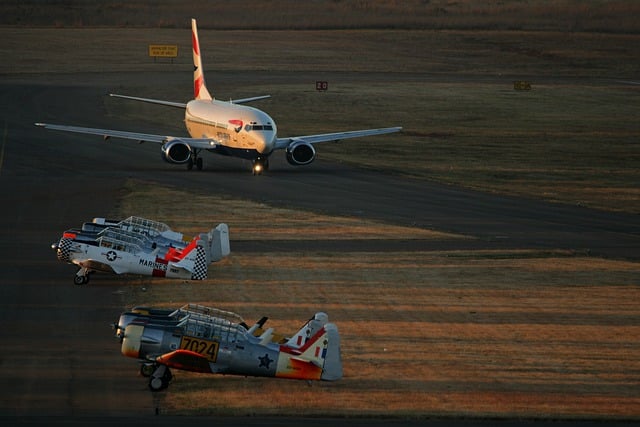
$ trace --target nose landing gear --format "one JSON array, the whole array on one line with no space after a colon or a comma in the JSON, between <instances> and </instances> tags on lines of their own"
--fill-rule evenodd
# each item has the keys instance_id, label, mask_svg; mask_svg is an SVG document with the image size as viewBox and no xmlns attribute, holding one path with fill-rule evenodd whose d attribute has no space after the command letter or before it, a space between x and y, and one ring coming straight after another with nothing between
<instances>
[{"instance_id":1,"label":"nose landing gear","mask_svg":"<svg viewBox=\"0 0 640 427\"><path fill-rule=\"evenodd\" d=\"M84 285L88 283L90 278L90 274L93 272L86 268L80 268L74 277L74 284L79 286Z\"/></svg>"},{"instance_id":2,"label":"nose landing gear","mask_svg":"<svg viewBox=\"0 0 640 427\"><path fill-rule=\"evenodd\" d=\"M268 158L264 157L258 157L253 161L253 165L252 170L253 175L261 175L264 171L268 170L269 165Z\"/></svg>"}]
</instances>

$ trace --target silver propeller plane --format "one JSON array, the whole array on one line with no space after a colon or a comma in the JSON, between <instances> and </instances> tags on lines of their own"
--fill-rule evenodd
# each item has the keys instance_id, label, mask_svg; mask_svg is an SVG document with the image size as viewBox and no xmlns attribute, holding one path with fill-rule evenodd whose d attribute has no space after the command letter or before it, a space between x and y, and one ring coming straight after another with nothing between
<instances>
[{"instance_id":1,"label":"silver propeller plane","mask_svg":"<svg viewBox=\"0 0 640 427\"><path fill-rule=\"evenodd\" d=\"M51 245L60 261L77 265L79 269L74 277L74 284L81 285L88 283L91 274L97 271L118 274L132 274L193 280L203 280L207 278L209 264L220 260L230 254L228 225L221 223L207 233L201 233L189 241L182 240L183 235L172 230L165 224L151 220L137 217L131 217L121 221L107 221L95 218L93 223L85 223L81 229L71 229L64 232L60 240Z\"/></svg>"},{"instance_id":2,"label":"silver propeller plane","mask_svg":"<svg viewBox=\"0 0 640 427\"><path fill-rule=\"evenodd\" d=\"M194 304L188 304L174 311L158 309L140 308L122 314L114 326L121 341L121 354L141 360L140 374L149 378L149 387L153 392L167 388L173 377L170 368L202 373L286 378L291 379L335 381L341 378L343 374L340 350L340 339L336 325L328 322L328 315L319 311L291 337L287 338L275 334L272 328L264 330L265 316L250 328L238 314Z\"/></svg>"}]
</instances>

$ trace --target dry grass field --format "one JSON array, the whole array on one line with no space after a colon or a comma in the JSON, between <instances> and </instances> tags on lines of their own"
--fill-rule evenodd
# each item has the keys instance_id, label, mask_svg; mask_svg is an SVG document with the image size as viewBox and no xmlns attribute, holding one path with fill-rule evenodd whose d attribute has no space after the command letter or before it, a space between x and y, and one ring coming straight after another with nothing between
<instances>
[{"instance_id":1,"label":"dry grass field","mask_svg":"<svg viewBox=\"0 0 640 427\"><path fill-rule=\"evenodd\" d=\"M149 304L173 307L192 301L238 312L250 323L265 315L276 332L291 333L317 310L325 310L340 328L345 378L335 383L313 383L255 378L221 377L179 372L169 391L155 396L157 406L166 414L200 414L334 416L398 416L402 417L457 416L620 418L640 418L640 396L636 389L640 379L640 325L639 263L598 259L564 251L388 252L301 252L233 253L233 241L254 241L256 226L261 230L260 239L296 239L292 229L313 233L313 223L318 221L320 230L350 230L349 239L464 238L403 227L389 229L386 224L366 221L355 227L351 218L330 217L281 209L265 209L264 205L241 200L188 194L194 217L186 218L162 207L179 197L186 197L184 191L136 182L130 185L118 209L121 215L135 214L156 218L187 234L207 229L222 219L230 225L232 256L210 267L210 279L202 282L131 280L120 290L123 306ZM216 218L209 218L210 206L216 205ZM314 219L305 225L298 219L307 216ZM274 223L282 231L268 233Z\"/></svg>"},{"instance_id":2,"label":"dry grass field","mask_svg":"<svg viewBox=\"0 0 640 427\"><path fill-rule=\"evenodd\" d=\"M639 28L635 18L640 12L640 5L633 1L617 0L538 0L534 1L508 0L318 0L311 1L289 0L268 1L262 0L246 0L242 2L201 2L196 5L178 0L130 1L96 0L3 0L0 25L75 27L98 26L133 27L182 27L185 21L196 15L202 18L204 28L227 29L300 29L407 28L456 29L593 31L622 33L637 32Z\"/></svg>"}]
</instances>

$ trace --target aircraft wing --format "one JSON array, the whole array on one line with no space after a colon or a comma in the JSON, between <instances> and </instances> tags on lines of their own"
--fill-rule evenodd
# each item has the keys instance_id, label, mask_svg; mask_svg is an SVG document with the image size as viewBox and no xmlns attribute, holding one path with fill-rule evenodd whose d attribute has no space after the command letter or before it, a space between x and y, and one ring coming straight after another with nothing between
<instances>
[{"instance_id":1,"label":"aircraft wing","mask_svg":"<svg viewBox=\"0 0 640 427\"><path fill-rule=\"evenodd\" d=\"M192 351L182 349L178 349L169 353L164 354L154 359L157 362L173 368L198 372L211 373L211 369L207 358L200 354Z\"/></svg>"},{"instance_id":2,"label":"aircraft wing","mask_svg":"<svg viewBox=\"0 0 640 427\"><path fill-rule=\"evenodd\" d=\"M111 272L115 274L121 274L124 272L116 266L115 267L111 265L107 264L91 259L86 259L82 260L78 260L72 261L76 264L83 268L87 268L87 269L100 271L107 272Z\"/></svg>"},{"instance_id":3,"label":"aircraft wing","mask_svg":"<svg viewBox=\"0 0 640 427\"><path fill-rule=\"evenodd\" d=\"M197 148L206 149L215 148L217 144L214 140L203 138L176 137L164 135L149 134L125 131L106 129L92 128L61 125L42 123L35 123L35 125L47 129L69 132L77 133L98 135L106 139L111 137L134 140L141 142L148 142L165 143L170 141L177 140L187 143L193 148Z\"/></svg>"},{"instance_id":4,"label":"aircraft wing","mask_svg":"<svg viewBox=\"0 0 640 427\"><path fill-rule=\"evenodd\" d=\"M275 149L283 149L288 147L291 143L301 141L313 144L321 142L336 141L344 139L385 134L401 131L403 127L391 127L389 128L370 129L362 130L341 132L311 135L282 138L277 138Z\"/></svg>"}]
</instances>

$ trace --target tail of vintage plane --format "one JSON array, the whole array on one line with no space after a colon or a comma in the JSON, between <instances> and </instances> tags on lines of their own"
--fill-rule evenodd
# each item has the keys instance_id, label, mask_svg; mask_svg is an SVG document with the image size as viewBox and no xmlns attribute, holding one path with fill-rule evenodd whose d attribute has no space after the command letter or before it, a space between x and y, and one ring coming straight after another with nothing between
<instances>
[{"instance_id":1,"label":"tail of vintage plane","mask_svg":"<svg viewBox=\"0 0 640 427\"><path fill-rule=\"evenodd\" d=\"M308 339L316 334L328 321L328 315L323 312L318 312L302 326L302 328L287 341L285 345L292 348L300 348L305 345Z\"/></svg>"},{"instance_id":2,"label":"tail of vintage plane","mask_svg":"<svg viewBox=\"0 0 640 427\"><path fill-rule=\"evenodd\" d=\"M209 261L208 248L204 245L200 236L197 236L184 248L175 252L173 260L169 261L169 265L171 268L182 269L191 273L191 280L203 280L207 278L207 273Z\"/></svg>"},{"instance_id":3,"label":"tail of vintage plane","mask_svg":"<svg viewBox=\"0 0 640 427\"><path fill-rule=\"evenodd\" d=\"M213 99L205 84L204 73L202 65L196 20L192 18L192 38L193 52L194 74L194 99L211 100Z\"/></svg>"},{"instance_id":4,"label":"tail of vintage plane","mask_svg":"<svg viewBox=\"0 0 640 427\"><path fill-rule=\"evenodd\" d=\"M227 224L222 223L210 231L211 238L210 241L211 262L216 262L229 255L230 253L229 230Z\"/></svg>"},{"instance_id":5,"label":"tail of vintage plane","mask_svg":"<svg viewBox=\"0 0 640 427\"><path fill-rule=\"evenodd\" d=\"M213 262L219 261L230 253L230 247L228 226L222 222L208 233L202 233L194 238L184 249L171 249L165 257L170 263L172 267L186 270L192 273L192 280L203 280L207 278L207 273L208 265Z\"/></svg>"},{"instance_id":6,"label":"tail of vintage plane","mask_svg":"<svg viewBox=\"0 0 640 427\"><path fill-rule=\"evenodd\" d=\"M334 323L327 323L299 349L290 348L285 345L280 346L281 355L278 360L276 376L282 378L332 381L341 379L343 375L340 348L340 339L337 327Z\"/></svg>"},{"instance_id":7,"label":"tail of vintage plane","mask_svg":"<svg viewBox=\"0 0 640 427\"><path fill-rule=\"evenodd\" d=\"M337 327L334 323L328 323L328 316L322 312L318 312L285 344L281 346L281 352L287 356L279 359L277 376L285 378L312 379L332 381L342 378L343 373L340 350L340 339Z\"/></svg>"}]
</instances>

